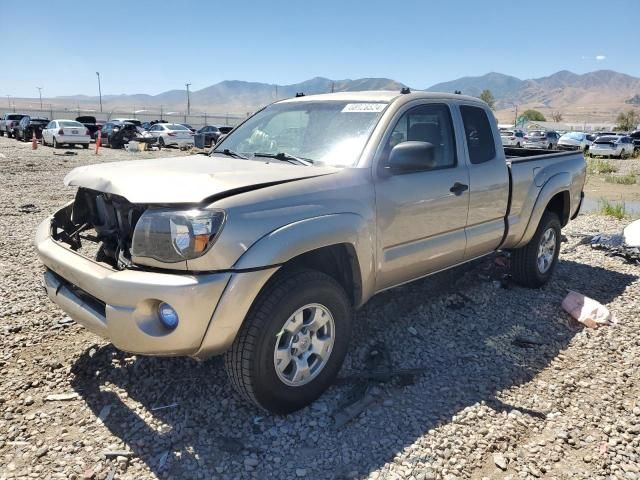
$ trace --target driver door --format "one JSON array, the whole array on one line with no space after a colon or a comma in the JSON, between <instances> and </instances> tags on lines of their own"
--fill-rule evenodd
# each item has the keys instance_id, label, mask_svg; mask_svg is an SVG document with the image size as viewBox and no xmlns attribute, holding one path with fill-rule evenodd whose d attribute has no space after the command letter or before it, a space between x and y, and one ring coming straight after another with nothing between
<instances>
[{"instance_id":1,"label":"driver door","mask_svg":"<svg viewBox=\"0 0 640 480\"><path fill-rule=\"evenodd\" d=\"M378 252L376 287L378 291L412 280L463 261L466 242L465 230L469 205L469 172L462 155L458 156L451 111L447 105L434 103L420 105L409 109L401 115L384 141L386 145L378 162L378 171L383 170L391 150L395 145L407 141L418 141L432 143L434 150L434 156L431 162L425 161L424 169L407 173L387 173L379 174L375 184L376 196Z\"/></svg>"}]
</instances>

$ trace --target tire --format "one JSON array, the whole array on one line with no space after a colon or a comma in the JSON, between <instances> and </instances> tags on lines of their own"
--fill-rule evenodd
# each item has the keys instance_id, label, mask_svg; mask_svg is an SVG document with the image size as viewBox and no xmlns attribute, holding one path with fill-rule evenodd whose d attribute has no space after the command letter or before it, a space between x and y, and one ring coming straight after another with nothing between
<instances>
[{"instance_id":1,"label":"tire","mask_svg":"<svg viewBox=\"0 0 640 480\"><path fill-rule=\"evenodd\" d=\"M279 414L286 414L305 407L319 397L333 382L343 362L348 347L352 318L352 308L345 292L338 282L326 274L312 270L284 270L271 279L256 299L230 349L225 354L225 368L233 386L242 397L262 409ZM307 327L308 313L324 312L323 319L329 318L320 331L324 339ZM333 345L327 345L327 355L324 362L312 352L317 346L314 342L325 342L332 337ZM301 376L297 386L295 377L300 373L293 358L306 355L305 360L300 361L312 369L305 369L307 376ZM276 346L289 345L279 350L289 359L280 370L276 366ZM300 315L294 315L302 309L304 319L298 330L300 337L284 327L299 322ZM318 369L313 373L313 364L319 358ZM292 383L286 383L286 376L290 374ZM307 350L296 354L298 347Z\"/></svg>"},{"instance_id":2,"label":"tire","mask_svg":"<svg viewBox=\"0 0 640 480\"><path fill-rule=\"evenodd\" d=\"M623 148L620 154L620 159L625 159L625 156L626 154L624 149Z\"/></svg>"},{"instance_id":3,"label":"tire","mask_svg":"<svg viewBox=\"0 0 640 480\"><path fill-rule=\"evenodd\" d=\"M166 147L164 140L162 137L158 137L158 142L159 148L163 148Z\"/></svg>"},{"instance_id":4,"label":"tire","mask_svg":"<svg viewBox=\"0 0 640 480\"><path fill-rule=\"evenodd\" d=\"M43 147L47 145L45 139L44 135L43 133L41 137L40 141L41 139L41 144Z\"/></svg>"},{"instance_id":5,"label":"tire","mask_svg":"<svg viewBox=\"0 0 640 480\"><path fill-rule=\"evenodd\" d=\"M89 148L89 144L88 143L86 144L82 144L82 148L84 149L88 149Z\"/></svg>"},{"instance_id":6,"label":"tire","mask_svg":"<svg viewBox=\"0 0 640 480\"><path fill-rule=\"evenodd\" d=\"M522 148L521 145L521 144L519 141L516 145L516 148Z\"/></svg>"},{"instance_id":7,"label":"tire","mask_svg":"<svg viewBox=\"0 0 640 480\"><path fill-rule=\"evenodd\" d=\"M0 137L3 137L5 133L5 132L4 130L0 130Z\"/></svg>"},{"instance_id":8,"label":"tire","mask_svg":"<svg viewBox=\"0 0 640 480\"><path fill-rule=\"evenodd\" d=\"M7 138L12 138L12 134L10 130L7 130Z\"/></svg>"},{"instance_id":9,"label":"tire","mask_svg":"<svg viewBox=\"0 0 640 480\"><path fill-rule=\"evenodd\" d=\"M52 145L54 149L56 149L61 148L61 144L59 144L54 136L52 140Z\"/></svg>"},{"instance_id":10,"label":"tire","mask_svg":"<svg viewBox=\"0 0 640 480\"><path fill-rule=\"evenodd\" d=\"M511 260L511 271L514 281L525 287L534 288L539 288L549 281L557 264L560 247L561 225L558 216L554 212L545 211L533 236L527 245L512 251ZM542 254L541 249L545 249L545 256L548 261L539 261ZM549 252L552 246L554 251Z\"/></svg>"},{"instance_id":11,"label":"tire","mask_svg":"<svg viewBox=\"0 0 640 480\"><path fill-rule=\"evenodd\" d=\"M548 150L552 150L553 149L553 145L550 143L548 146Z\"/></svg>"}]
</instances>

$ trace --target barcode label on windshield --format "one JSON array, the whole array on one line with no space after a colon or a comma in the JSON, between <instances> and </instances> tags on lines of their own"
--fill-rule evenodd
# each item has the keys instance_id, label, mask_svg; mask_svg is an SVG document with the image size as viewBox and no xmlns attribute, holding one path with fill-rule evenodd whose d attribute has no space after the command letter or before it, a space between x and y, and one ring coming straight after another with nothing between
<instances>
[{"instance_id":1,"label":"barcode label on windshield","mask_svg":"<svg viewBox=\"0 0 640 480\"><path fill-rule=\"evenodd\" d=\"M350 103L345 106L342 110L343 113L377 113L383 111L387 104L381 103Z\"/></svg>"}]
</instances>

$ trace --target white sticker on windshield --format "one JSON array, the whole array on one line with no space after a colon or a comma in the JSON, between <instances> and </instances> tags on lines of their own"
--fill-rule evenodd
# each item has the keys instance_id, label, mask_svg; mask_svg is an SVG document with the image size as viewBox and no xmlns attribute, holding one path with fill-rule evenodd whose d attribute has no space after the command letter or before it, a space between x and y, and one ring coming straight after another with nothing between
<instances>
[{"instance_id":1,"label":"white sticker on windshield","mask_svg":"<svg viewBox=\"0 0 640 480\"><path fill-rule=\"evenodd\" d=\"M345 106L342 110L342 112L347 113L377 113L383 111L387 104L381 103L350 103Z\"/></svg>"}]
</instances>

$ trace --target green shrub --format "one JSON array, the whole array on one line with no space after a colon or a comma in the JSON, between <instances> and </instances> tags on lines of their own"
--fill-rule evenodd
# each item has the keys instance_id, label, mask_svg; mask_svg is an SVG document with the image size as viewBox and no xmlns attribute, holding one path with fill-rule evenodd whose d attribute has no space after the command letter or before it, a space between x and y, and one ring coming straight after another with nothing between
<instances>
[{"instance_id":1,"label":"green shrub","mask_svg":"<svg viewBox=\"0 0 640 480\"><path fill-rule=\"evenodd\" d=\"M622 203L610 202L604 198L599 201L599 210L600 214L613 217L617 219L623 219L626 215L626 208L624 202Z\"/></svg>"},{"instance_id":2,"label":"green shrub","mask_svg":"<svg viewBox=\"0 0 640 480\"><path fill-rule=\"evenodd\" d=\"M632 185L636 183L636 176L633 174L628 174L626 175L607 175L605 178L605 182L610 183L620 184L627 185Z\"/></svg>"},{"instance_id":3,"label":"green shrub","mask_svg":"<svg viewBox=\"0 0 640 480\"><path fill-rule=\"evenodd\" d=\"M607 174L617 172L617 167L612 164L608 161L603 159L587 159L587 170L589 174L598 174L602 173Z\"/></svg>"}]
</instances>

